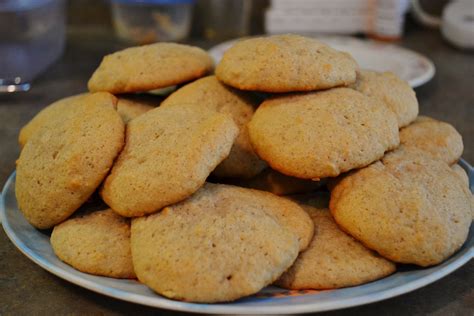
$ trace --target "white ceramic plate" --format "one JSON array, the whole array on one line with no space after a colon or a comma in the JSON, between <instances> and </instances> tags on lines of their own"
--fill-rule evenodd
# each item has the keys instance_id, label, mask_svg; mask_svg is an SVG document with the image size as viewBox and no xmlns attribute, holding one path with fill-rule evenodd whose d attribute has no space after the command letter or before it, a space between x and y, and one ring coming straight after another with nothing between
<instances>
[{"instance_id":1,"label":"white ceramic plate","mask_svg":"<svg viewBox=\"0 0 474 316\"><path fill-rule=\"evenodd\" d=\"M276 287L267 287L257 294L234 302L223 304L197 304L170 300L156 294L145 286L133 280L121 280L90 275L78 271L60 261L54 254L50 244L48 235L32 227L24 218L18 209L14 191L15 181L15 172L8 179L3 190L0 213L4 230L10 239L19 250L34 262L48 271L70 282L99 293L126 301L167 309L201 313L264 314L298 313L324 311L337 309L365 304L382 300L412 291L431 283L443 277L457 269L470 260L474 255L474 230L472 226L468 239L462 248L454 255L446 261L439 265L424 269L404 266L396 273L386 278L360 286L336 290L320 291L289 291L280 289ZM474 173L471 167L463 161L461 164L469 173L472 185L474 178Z\"/></svg>"},{"instance_id":2,"label":"white ceramic plate","mask_svg":"<svg viewBox=\"0 0 474 316\"><path fill-rule=\"evenodd\" d=\"M391 44L387 44L369 40L364 40L352 37L336 36L323 36L317 38L323 42L336 49L350 53L356 60L362 69L368 69L378 71L389 71L393 72L406 81L413 87L418 87L429 81L435 75L435 68L433 62L426 57L413 51ZM225 51L238 41L238 39L225 42L213 47L208 51L211 55L216 63L220 61Z\"/></svg>"}]
</instances>

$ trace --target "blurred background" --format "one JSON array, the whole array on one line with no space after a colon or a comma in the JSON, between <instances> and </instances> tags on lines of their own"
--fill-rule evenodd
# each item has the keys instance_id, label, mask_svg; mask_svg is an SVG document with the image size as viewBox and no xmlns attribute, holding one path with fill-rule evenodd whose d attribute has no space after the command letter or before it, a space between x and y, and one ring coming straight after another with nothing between
<instances>
[{"instance_id":1,"label":"blurred background","mask_svg":"<svg viewBox=\"0 0 474 316\"><path fill-rule=\"evenodd\" d=\"M437 30L447 42L462 50L468 50L474 48L474 0L292 0L86 0L0 0L0 92L6 93L29 90L33 81L63 55L66 39L83 37L83 44L99 36L109 42L110 52L127 46L146 44L158 41L170 41L187 42L208 48L223 41L258 34L298 33L311 36L332 35L352 35L384 42L399 42L411 28L429 28ZM329 44L358 55L351 50L355 43L334 42L334 37ZM381 64L372 66L364 61L358 61L366 68L377 70L392 70L379 68ZM217 61L228 45L212 52Z\"/></svg>"}]
</instances>

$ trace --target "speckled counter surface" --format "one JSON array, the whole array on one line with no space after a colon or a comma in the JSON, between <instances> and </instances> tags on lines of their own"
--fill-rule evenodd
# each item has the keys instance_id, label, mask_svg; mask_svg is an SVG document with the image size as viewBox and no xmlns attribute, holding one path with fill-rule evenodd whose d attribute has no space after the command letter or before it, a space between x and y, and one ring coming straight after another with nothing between
<instances>
[{"instance_id":1,"label":"speckled counter surface","mask_svg":"<svg viewBox=\"0 0 474 316\"><path fill-rule=\"evenodd\" d=\"M4 232L0 229L0 315L64 315L165 314L169 315L178 314L169 311L159 310L120 301L86 290L62 280L38 267L19 252L9 241ZM2 186L15 167L15 161L18 155L17 136L19 129L42 108L57 99L77 93L85 91L88 78L100 61L102 55L116 50L121 47L108 32L99 30L70 33L65 54L60 61L34 82L32 90L25 94L4 96L0 95L0 185ZM438 32L418 29L409 31L401 45L422 53L434 61L437 71L433 80L416 90L420 103L420 113L449 122L455 126L464 138L465 150L463 157L473 165L474 161L474 54L457 50L444 42ZM327 313L334 315L352 315L356 314L381 315L474 315L474 261L472 261L450 275L426 287L398 297L374 304ZM212 43L195 42L207 49Z\"/></svg>"}]
</instances>

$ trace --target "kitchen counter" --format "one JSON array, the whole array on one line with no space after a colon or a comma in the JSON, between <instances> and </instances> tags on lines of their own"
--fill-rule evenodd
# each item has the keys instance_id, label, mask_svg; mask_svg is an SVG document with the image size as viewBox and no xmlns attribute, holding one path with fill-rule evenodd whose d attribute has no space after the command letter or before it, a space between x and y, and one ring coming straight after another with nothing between
<instances>
[{"instance_id":1,"label":"kitchen counter","mask_svg":"<svg viewBox=\"0 0 474 316\"><path fill-rule=\"evenodd\" d=\"M54 315L59 314L86 315L152 314L156 313L174 315L179 313L150 308L113 299L87 290L62 280L37 266L29 260L16 249L1 230L0 237L0 315ZM93 29L70 32L65 53L61 60L34 82L30 92L16 95L0 95L0 182L2 186L15 167L15 161L19 153L17 137L20 128L41 109L57 99L85 91L87 80L104 54L117 50L122 47L107 30ZM449 122L454 125L463 136L465 148L463 156L469 163L474 164L474 66L474 55L454 48L444 42L437 31L414 29L408 32L400 44L428 56L436 64L436 75L431 81L416 90L420 105L420 113ZM445 278L414 292L374 304L326 313L330 315L352 315L356 314L379 315L471 315L474 311L474 260ZM195 41L191 43L207 48L213 43Z\"/></svg>"}]
</instances>

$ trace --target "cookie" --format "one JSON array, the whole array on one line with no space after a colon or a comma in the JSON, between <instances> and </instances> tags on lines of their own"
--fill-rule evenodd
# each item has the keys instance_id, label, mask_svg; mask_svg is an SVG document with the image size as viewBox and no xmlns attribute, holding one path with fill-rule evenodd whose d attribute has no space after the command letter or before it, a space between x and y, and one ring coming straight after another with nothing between
<instances>
[{"instance_id":1,"label":"cookie","mask_svg":"<svg viewBox=\"0 0 474 316\"><path fill-rule=\"evenodd\" d=\"M70 219L54 227L51 237L51 245L58 258L78 270L86 273L103 276L117 278L135 278L132 260L130 242L130 221L118 215L110 209L99 211L83 216Z\"/></svg>"},{"instance_id":2,"label":"cookie","mask_svg":"<svg viewBox=\"0 0 474 316\"><path fill-rule=\"evenodd\" d=\"M314 39L292 34L253 38L240 41L224 53L223 57L216 69L216 75L219 80L230 86L243 90L251 90L276 93L280 92L309 91L329 88L339 86L346 86L355 82L358 65L350 55L336 50Z\"/></svg>"},{"instance_id":3,"label":"cookie","mask_svg":"<svg viewBox=\"0 0 474 316\"><path fill-rule=\"evenodd\" d=\"M122 118L125 124L131 120L153 109L160 104L161 98L157 97L138 95L128 95L124 96L119 96L117 106L117 111Z\"/></svg>"},{"instance_id":4,"label":"cookie","mask_svg":"<svg viewBox=\"0 0 474 316\"><path fill-rule=\"evenodd\" d=\"M26 219L34 226L41 229L49 228L65 220L87 200L103 180L123 146L124 142L124 124L115 109L117 99L109 93L95 93L81 96L69 100L72 104L53 111L44 112L42 125L27 141L17 162L16 187L16 195L19 207Z\"/></svg>"},{"instance_id":5,"label":"cookie","mask_svg":"<svg viewBox=\"0 0 474 316\"><path fill-rule=\"evenodd\" d=\"M276 285L284 288L297 290L304 289L332 289L359 285L379 279L391 274L396 270L395 264L381 257L374 252L366 248L359 242L339 229L327 208L322 209L317 207L320 202L307 201L306 203L300 204L311 217L315 226L315 234L308 248L300 254L294 264L277 280Z\"/></svg>"},{"instance_id":6,"label":"cookie","mask_svg":"<svg viewBox=\"0 0 474 316\"><path fill-rule=\"evenodd\" d=\"M21 147L24 147L28 139L33 135L37 133L39 129L52 118L54 118L63 113L68 106L73 106L79 102L79 104L86 94L77 95L61 99L49 105L43 109L30 120L20 131L18 140Z\"/></svg>"},{"instance_id":7,"label":"cookie","mask_svg":"<svg viewBox=\"0 0 474 316\"><path fill-rule=\"evenodd\" d=\"M210 72L213 66L213 62L210 56L203 50L197 47L173 43L157 43L153 44L129 48L111 54L104 57L100 65L93 74L88 83L90 92L105 91L116 94L121 93L147 91L166 87L182 83L199 78Z\"/></svg>"},{"instance_id":8,"label":"cookie","mask_svg":"<svg viewBox=\"0 0 474 316\"><path fill-rule=\"evenodd\" d=\"M219 82L214 75L198 80L183 87L169 96L168 98L163 101L161 107L174 106L178 106L182 104L192 103L224 114L230 115L239 128L239 134L234 144L228 157L214 170L213 174L218 177L249 178L256 175L267 166L254 152L250 144L248 133L247 124L250 120L258 103L255 97L236 90L226 86Z\"/></svg>"},{"instance_id":9,"label":"cookie","mask_svg":"<svg viewBox=\"0 0 474 316\"><path fill-rule=\"evenodd\" d=\"M349 170L365 166L381 158L386 151L397 147L399 142L398 127L395 115L376 99L365 96L361 93L349 88L336 88L327 91L281 96L264 101L255 113L249 124L249 133L251 142L256 153L274 169L284 174L295 177L307 179L318 179L326 177L334 177Z\"/></svg>"},{"instance_id":10,"label":"cookie","mask_svg":"<svg viewBox=\"0 0 474 316\"><path fill-rule=\"evenodd\" d=\"M411 148L415 148L423 151L427 154L436 159L439 159L451 165L458 161L462 154L463 150L463 144L462 137L452 125L428 117L420 116L410 125L400 130L400 142L404 147Z\"/></svg>"},{"instance_id":11,"label":"cookie","mask_svg":"<svg viewBox=\"0 0 474 316\"><path fill-rule=\"evenodd\" d=\"M165 206L181 201L198 190L215 167L228 156L233 143L238 133L238 128L230 117L204 108L199 108L191 104L174 107L159 107L144 114L130 121L127 126L126 139L126 144L105 182L101 191L102 198L113 210L126 217L142 216L158 211Z\"/></svg>"},{"instance_id":12,"label":"cookie","mask_svg":"<svg viewBox=\"0 0 474 316\"><path fill-rule=\"evenodd\" d=\"M357 81L352 87L357 90L368 96L379 98L388 108L394 112L397 118L399 127L403 127L406 126L416 119L419 109L418 102L414 91L409 84L401 79L393 73L389 72L378 72L366 70L360 70L357 75Z\"/></svg>"},{"instance_id":13,"label":"cookie","mask_svg":"<svg viewBox=\"0 0 474 316\"><path fill-rule=\"evenodd\" d=\"M330 209L336 221L342 228L364 244L392 261L423 266L428 266L440 263L460 248L467 238L471 221L471 193L455 172L444 162L433 159L419 151L406 152L401 148L388 154L380 161L349 174L336 184L331 193Z\"/></svg>"},{"instance_id":14,"label":"cookie","mask_svg":"<svg viewBox=\"0 0 474 316\"><path fill-rule=\"evenodd\" d=\"M299 247L296 235L283 227L277 219L271 215L273 210L266 205L265 197L261 203L244 200L233 194L233 187L207 184L190 198L177 204L165 208L162 212L132 220L131 241L133 263L138 279L158 293L169 298L195 302L219 302L230 301L253 294L274 281L293 263L297 256Z\"/></svg>"},{"instance_id":15,"label":"cookie","mask_svg":"<svg viewBox=\"0 0 474 316\"><path fill-rule=\"evenodd\" d=\"M68 97L52 103L41 111L29 122L20 130L19 137L19 143L22 148L25 145L27 140L38 131L40 127L49 121L51 117L55 117L62 114L65 108L72 106L81 100L86 94L80 94L74 96ZM120 96L116 105L117 112L122 118L125 123L138 116L156 107L160 103L160 98L148 96L127 95L125 96Z\"/></svg>"},{"instance_id":16,"label":"cookie","mask_svg":"<svg viewBox=\"0 0 474 316\"><path fill-rule=\"evenodd\" d=\"M243 179L235 183L238 185L244 187L270 192L277 195L288 195L300 193L305 193L314 191L324 186L324 180L314 181L287 176L270 168L268 168L250 179Z\"/></svg>"}]
</instances>

